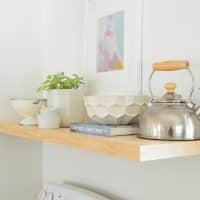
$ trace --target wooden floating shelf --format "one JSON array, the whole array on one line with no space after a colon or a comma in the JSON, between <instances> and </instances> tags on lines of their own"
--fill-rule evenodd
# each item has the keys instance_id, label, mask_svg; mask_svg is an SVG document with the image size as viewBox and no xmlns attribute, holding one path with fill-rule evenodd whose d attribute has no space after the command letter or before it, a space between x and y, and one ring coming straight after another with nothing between
<instances>
[{"instance_id":1,"label":"wooden floating shelf","mask_svg":"<svg viewBox=\"0 0 200 200\"><path fill-rule=\"evenodd\" d=\"M0 123L0 133L3 134L44 142L46 142L84 149L94 152L99 152L110 155L115 156L126 158L139 161L147 161L163 159L179 157L187 156L200 155L200 141L188 141L186 142L182 141L178 142L146 140L137 138L136 136L127 136L109 137L104 137L85 135L70 132L70 130L66 128L58 129L54 130L44 129L40 129L36 127L29 127L21 126L16 124L8 123Z\"/></svg>"}]
</instances>

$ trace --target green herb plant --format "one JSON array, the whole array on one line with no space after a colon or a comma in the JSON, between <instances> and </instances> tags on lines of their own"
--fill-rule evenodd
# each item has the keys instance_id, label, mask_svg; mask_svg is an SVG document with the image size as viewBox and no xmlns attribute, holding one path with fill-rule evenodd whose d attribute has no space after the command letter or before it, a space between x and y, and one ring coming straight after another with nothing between
<instances>
[{"instance_id":1,"label":"green herb plant","mask_svg":"<svg viewBox=\"0 0 200 200\"><path fill-rule=\"evenodd\" d=\"M57 73L52 75L48 75L46 79L42 84L37 90L39 92L51 90L56 89L76 89L80 88L80 86L84 84L84 78L76 74L73 74L72 77L70 77L66 76L64 72L60 72L62 73Z\"/></svg>"}]
</instances>

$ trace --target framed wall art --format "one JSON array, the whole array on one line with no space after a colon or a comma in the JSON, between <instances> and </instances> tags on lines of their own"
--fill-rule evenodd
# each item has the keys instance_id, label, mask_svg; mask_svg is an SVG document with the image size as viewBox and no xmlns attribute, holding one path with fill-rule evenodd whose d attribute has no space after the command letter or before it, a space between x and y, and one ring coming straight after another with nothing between
<instances>
[{"instance_id":1,"label":"framed wall art","mask_svg":"<svg viewBox=\"0 0 200 200\"><path fill-rule=\"evenodd\" d=\"M88 0L85 11L85 55L84 74L88 83L88 94L142 94L142 5L141 0L136 0L132 1L128 0Z\"/></svg>"}]
</instances>

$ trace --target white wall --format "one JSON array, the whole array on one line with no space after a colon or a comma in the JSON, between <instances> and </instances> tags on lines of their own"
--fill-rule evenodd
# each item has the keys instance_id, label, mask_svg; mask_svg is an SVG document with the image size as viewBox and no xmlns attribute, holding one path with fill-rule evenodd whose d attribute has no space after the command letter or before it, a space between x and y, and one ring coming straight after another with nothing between
<instances>
[{"instance_id":1,"label":"white wall","mask_svg":"<svg viewBox=\"0 0 200 200\"><path fill-rule=\"evenodd\" d=\"M1 27L0 36L0 65L1 69L0 78L0 92L1 90L0 106L1 110L0 115L0 119L5 121L9 120L13 120L17 119L14 117L12 108L10 106L9 97L31 97L36 95L36 89L38 85L42 78L41 59L41 50L40 46L41 34L40 30L41 18L41 8L39 0L34 1L28 0L29 1L22 0L16 1L12 0L4 1L0 2L0 23Z\"/></svg>"},{"instance_id":2,"label":"white wall","mask_svg":"<svg viewBox=\"0 0 200 200\"><path fill-rule=\"evenodd\" d=\"M74 73L80 73L84 63L83 53L84 37L83 31L84 21L84 5L85 1L81 0L44 0L45 2L44 7L45 11L44 22L44 33L43 37L44 41L44 74L59 72L65 71L69 74Z\"/></svg>"},{"instance_id":3,"label":"white wall","mask_svg":"<svg viewBox=\"0 0 200 200\"><path fill-rule=\"evenodd\" d=\"M199 196L200 173L199 169L200 161L199 157L184 158L141 163L118 158L113 158L105 155L93 153L89 153L85 151L72 149L55 145L44 144L44 183L51 182L59 182L70 181L85 185L98 191L106 194L116 200L120 199L129 200L174 200L178 199L185 200L191 199L198 200ZM146 92L147 81L151 68L151 63L155 60L174 58L187 58L191 60L196 77L198 78L198 70L199 58L198 53L200 52L198 19L200 18L200 13L198 12L199 2L195 0L170 0L166 1L152 0L144 0L144 50L143 54L144 60L144 88ZM66 46L67 34L75 33L71 39L76 44L83 35L83 29L70 26L70 29L64 28L68 23L73 11L73 16L79 25L82 23L82 8L77 6L81 1L67 1L65 5L61 0L52 7L50 18L55 24L49 24L53 33L49 42L54 45L49 47L50 54L48 58L49 66L55 66L55 68L50 67L47 71L59 71L61 63L67 63L65 56L63 56L63 48L67 53L74 52L72 56L75 60L70 59L72 67L66 66L65 71L71 73L73 69L77 70L77 64L80 60L80 50L78 45L72 46ZM101 93L105 85L99 82L99 87L90 86L89 91L96 93ZM131 78L130 82L126 82L127 86L123 84L124 90L132 84L134 84ZM64 18L60 21L57 13L61 13L65 12ZM186 78L182 75L178 79L183 85ZM162 78L157 77L156 85L162 86L160 82ZM116 86L109 89L109 92L116 92ZM186 94L188 88L188 81L184 89ZM162 75L164 80L169 76ZM56 68L57 65L56 60L60 65ZM160 88L155 90L162 92ZM63 29L66 34L62 35ZM130 8L132 5L131 0L130 1ZM102 81L99 77L98 81Z\"/></svg>"},{"instance_id":4,"label":"white wall","mask_svg":"<svg viewBox=\"0 0 200 200\"><path fill-rule=\"evenodd\" d=\"M9 100L10 97L30 97L35 96L35 92L38 85L42 78L40 45L41 35L41 7L40 0L8 0L0 2L0 67L1 71L0 76L0 121L16 121L19 119L11 107ZM0 199L10 200L14 199L18 200L36 200L36 195L40 189L42 181L42 146L38 143L34 143L12 137L4 136L0 136L0 158L1 162L0 169Z\"/></svg>"},{"instance_id":5,"label":"white wall","mask_svg":"<svg viewBox=\"0 0 200 200\"><path fill-rule=\"evenodd\" d=\"M44 183L53 182L61 183L66 182L71 182L85 186L109 197L113 200L172 200L186 200L190 199L197 200L199 199L200 170L199 172L200 157L179 158L179 159L164 160L142 163L137 162L124 159L116 158L101 154L94 153L90 153L86 151L68 148L56 145L46 144L44 147Z\"/></svg>"},{"instance_id":6,"label":"white wall","mask_svg":"<svg viewBox=\"0 0 200 200\"><path fill-rule=\"evenodd\" d=\"M33 143L32 141L24 140L23 139L11 136L6 136L0 135L0 158L1 162L0 169L0 199L9 200L37 200L37 195L41 189L42 185L42 147L40 143Z\"/></svg>"}]
</instances>

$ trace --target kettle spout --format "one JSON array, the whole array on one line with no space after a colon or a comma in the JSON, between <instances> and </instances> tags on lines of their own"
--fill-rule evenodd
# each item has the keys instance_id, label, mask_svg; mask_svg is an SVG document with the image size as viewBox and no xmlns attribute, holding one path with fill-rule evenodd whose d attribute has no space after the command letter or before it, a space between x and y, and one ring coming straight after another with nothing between
<instances>
[{"instance_id":1,"label":"kettle spout","mask_svg":"<svg viewBox=\"0 0 200 200\"><path fill-rule=\"evenodd\" d=\"M153 103L151 102L147 102L146 105L148 107L152 107Z\"/></svg>"},{"instance_id":2,"label":"kettle spout","mask_svg":"<svg viewBox=\"0 0 200 200\"><path fill-rule=\"evenodd\" d=\"M195 115L198 117L200 117L200 105L195 111Z\"/></svg>"}]
</instances>

